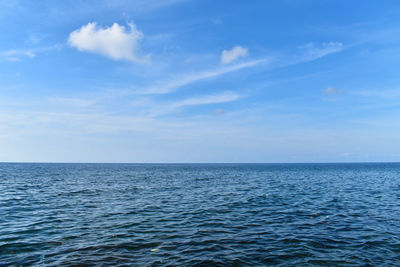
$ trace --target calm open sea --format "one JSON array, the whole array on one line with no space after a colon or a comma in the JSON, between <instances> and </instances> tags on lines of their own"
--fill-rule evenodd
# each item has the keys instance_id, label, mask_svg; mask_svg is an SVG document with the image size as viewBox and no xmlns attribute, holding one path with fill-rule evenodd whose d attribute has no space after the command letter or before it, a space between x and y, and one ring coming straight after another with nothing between
<instances>
[{"instance_id":1,"label":"calm open sea","mask_svg":"<svg viewBox=\"0 0 400 267\"><path fill-rule=\"evenodd\" d=\"M382 265L389 266L400 266L400 164L393 163L369 164L170 164L163 165L151 164L22 164L0 163L0 265L31 266L195 266L288 266L292 265L311 266L321 265L338 266Z\"/></svg>"}]
</instances>

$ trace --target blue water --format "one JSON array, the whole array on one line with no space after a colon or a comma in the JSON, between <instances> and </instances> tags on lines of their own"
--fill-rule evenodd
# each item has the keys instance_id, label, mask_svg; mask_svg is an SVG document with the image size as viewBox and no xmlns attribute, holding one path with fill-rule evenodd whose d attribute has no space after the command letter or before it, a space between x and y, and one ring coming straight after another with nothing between
<instances>
[{"instance_id":1,"label":"blue water","mask_svg":"<svg viewBox=\"0 0 400 267\"><path fill-rule=\"evenodd\" d=\"M68 164L21 164L1 163L0 168L0 265L31 266L253 266L328 266L375 266L379 265L400 266L400 164L239 164L214 165Z\"/></svg>"}]
</instances>

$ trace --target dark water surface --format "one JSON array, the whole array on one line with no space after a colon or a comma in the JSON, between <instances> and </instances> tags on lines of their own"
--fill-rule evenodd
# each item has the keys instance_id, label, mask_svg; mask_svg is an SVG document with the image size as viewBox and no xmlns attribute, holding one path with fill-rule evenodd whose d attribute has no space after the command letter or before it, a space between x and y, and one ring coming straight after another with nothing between
<instances>
[{"instance_id":1,"label":"dark water surface","mask_svg":"<svg viewBox=\"0 0 400 267\"><path fill-rule=\"evenodd\" d=\"M0 168L0 265L47 266L191 266L195 265L210 266L314 266L318 265L333 266L400 266L400 164L333 164L183 165L99 164L21 164L1 163Z\"/></svg>"}]
</instances>

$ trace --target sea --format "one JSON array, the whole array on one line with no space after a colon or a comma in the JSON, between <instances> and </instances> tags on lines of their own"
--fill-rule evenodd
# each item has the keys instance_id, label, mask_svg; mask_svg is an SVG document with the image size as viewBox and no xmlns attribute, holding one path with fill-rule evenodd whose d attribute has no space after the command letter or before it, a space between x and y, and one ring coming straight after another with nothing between
<instances>
[{"instance_id":1,"label":"sea","mask_svg":"<svg viewBox=\"0 0 400 267\"><path fill-rule=\"evenodd\" d=\"M400 266L400 163L292 164L96 164L42 163L0 163L0 266Z\"/></svg>"}]
</instances>

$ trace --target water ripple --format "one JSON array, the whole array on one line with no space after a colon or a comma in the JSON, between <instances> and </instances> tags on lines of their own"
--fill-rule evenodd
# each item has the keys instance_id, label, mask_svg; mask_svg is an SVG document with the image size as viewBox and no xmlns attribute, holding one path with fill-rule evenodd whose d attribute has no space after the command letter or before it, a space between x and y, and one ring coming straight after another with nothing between
<instances>
[{"instance_id":1,"label":"water ripple","mask_svg":"<svg viewBox=\"0 0 400 267\"><path fill-rule=\"evenodd\" d=\"M400 164L208 164L189 165L123 164L17 164L1 163L0 168L0 266L193 266L385 266L400 266Z\"/></svg>"}]
</instances>

